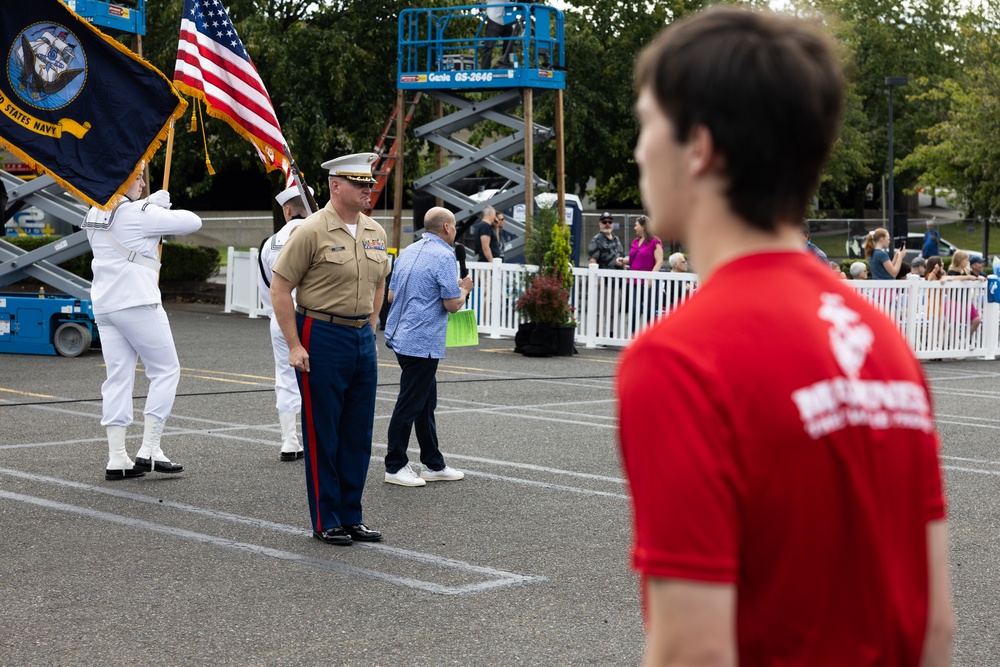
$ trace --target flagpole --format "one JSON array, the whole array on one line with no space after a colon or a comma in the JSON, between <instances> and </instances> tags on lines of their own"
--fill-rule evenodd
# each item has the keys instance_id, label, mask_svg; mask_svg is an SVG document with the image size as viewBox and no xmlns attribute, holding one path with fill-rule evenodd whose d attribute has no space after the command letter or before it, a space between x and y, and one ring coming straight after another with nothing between
<instances>
[{"instance_id":1,"label":"flagpole","mask_svg":"<svg viewBox=\"0 0 1000 667\"><path fill-rule=\"evenodd\" d=\"M306 208L310 214L314 213L319 210L318 205L311 193L306 189L300 172L296 163L292 157L289 149L287 145L283 144L282 148L285 156L288 161L290 171L301 198Z\"/></svg>"},{"instance_id":2,"label":"flagpole","mask_svg":"<svg viewBox=\"0 0 1000 667\"><path fill-rule=\"evenodd\" d=\"M169 185L175 130L175 121L170 120L167 139L165 161L161 189L165 190L169 190Z\"/></svg>"}]
</instances>

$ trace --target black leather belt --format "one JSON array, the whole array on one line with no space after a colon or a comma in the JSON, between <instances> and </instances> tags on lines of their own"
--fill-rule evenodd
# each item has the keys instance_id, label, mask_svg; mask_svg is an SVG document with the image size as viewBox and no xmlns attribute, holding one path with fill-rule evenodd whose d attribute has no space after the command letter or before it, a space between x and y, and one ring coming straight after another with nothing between
<instances>
[{"instance_id":1,"label":"black leather belt","mask_svg":"<svg viewBox=\"0 0 1000 667\"><path fill-rule=\"evenodd\" d=\"M356 317L343 317L322 311L319 311L297 306L296 311L302 315L323 321L355 328L360 329L369 324L370 314Z\"/></svg>"}]
</instances>

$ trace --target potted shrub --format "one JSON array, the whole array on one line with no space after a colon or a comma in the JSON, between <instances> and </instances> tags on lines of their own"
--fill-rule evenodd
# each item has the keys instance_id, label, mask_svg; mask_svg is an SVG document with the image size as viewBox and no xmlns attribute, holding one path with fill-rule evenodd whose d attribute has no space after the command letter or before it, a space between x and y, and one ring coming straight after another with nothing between
<instances>
[{"instance_id":1,"label":"potted shrub","mask_svg":"<svg viewBox=\"0 0 1000 667\"><path fill-rule=\"evenodd\" d=\"M538 272L527 277L525 281L525 288L515 306L529 321L521 326L515 339L515 351L531 356L548 356L552 354L568 356L576 353L574 344L576 324L572 319L573 308L570 304L570 292L573 283L572 268L570 263L571 247L568 228L558 221L554 211L542 209L532 226L526 245L526 259L539 265Z\"/></svg>"}]
</instances>

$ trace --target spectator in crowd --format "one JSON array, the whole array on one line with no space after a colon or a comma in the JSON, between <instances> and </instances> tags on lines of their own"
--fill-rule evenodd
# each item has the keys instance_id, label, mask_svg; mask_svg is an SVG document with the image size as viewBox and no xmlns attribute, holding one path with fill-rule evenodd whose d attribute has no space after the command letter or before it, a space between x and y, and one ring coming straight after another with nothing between
<instances>
[{"instance_id":1,"label":"spectator in crowd","mask_svg":"<svg viewBox=\"0 0 1000 667\"><path fill-rule=\"evenodd\" d=\"M669 256L668 263L671 272L678 273L685 273L689 272L686 258L682 252L675 252Z\"/></svg>"},{"instance_id":2,"label":"spectator in crowd","mask_svg":"<svg viewBox=\"0 0 1000 667\"><path fill-rule=\"evenodd\" d=\"M962 281L986 281L986 276L981 273L975 274L970 267L970 257L968 253L958 249L953 255L951 264L946 276L941 278L941 282ZM975 305L970 303L969 308L970 336L975 334L981 323L981 317ZM980 266L983 259L978 255L971 258L980 260Z\"/></svg>"},{"instance_id":3,"label":"spectator in crowd","mask_svg":"<svg viewBox=\"0 0 1000 667\"><path fill-rule=\"evenodd\" d=\"M941 240L940 234L935 227L935 223L932 219L926 222L927 230L925 233L921 256L925 259L929 259L931 257L940 255L939 245Z\"/></svg>"},{"instance_id":4,"label":"spectator in crowd","mask_svg":"<svg viewBox=\"0 0 1000 667\"><path fill-rule=\"evenodd\" d=\"M952 280L985 280L982 270L983 259L979 256L974 256L970 257L969 253L962 250L957 250L953 255L951 265L947 272L947 276ZM973 259L977 260L980 266L980 270L978 274L974 272L971 266Z\"/></svg>"},{"instance_id":5,"label":"spectator in crowd","mask_svg":"<svg viewBox=\"0 0 1000 667\"><path fill-rule=\"evenodd\" d=\"M900 265L900 270L896 276L895 280L902 280L906 279L911 272L911 266L905 262Z\"/></svg>"},{"instance_id":6,"label":"spectator in crowd","mask_svg":"<svg viewBox=\"0 0 1000 667\"><path fill-rule=\"evenodd\" d=\"M634 232L636 236L631 245L628 259L624 262L628 269L633 270L658 272L663 262L663 247L661 241L647 231L648 218L644 215L639 215L634 225Z\"/></svg>"},{"instance_id":7,"label":"spectator in crowd","mask_svg":"<svg viewBox=\"0 0 1000 667\"><path fill-rule=\"evenodd\" d=\"M931 281L940 281L946 274L944 268L942 259L938 256L933 256L926 259L926 264L925 279Z\"/></svg>"},{"instance_id":8,"label":"spectator in crowd","mask_svg":"<svg viewBox=\"0 0 1000 667\"><path fill-rule=\"evenodd\" d=\"M851 264L850 269L851 278L857 280L868 280L868 268L865 263L858 261Z\"/></svg>"},{"instance_id":9,"label":"spectator in crowd","mask_svg":"<svg viewBox=\"0 0 1000 667\"><path fill-rule=\"evenodd\" d=\"M829 264L830 268L833 272L837 276L842 279L847 279L848 275L843 271L838 263L834 261L830 261Z\"/></svg>"},{"instance_id":10,"label":"spectator in crowd","mask_svg":"<svg viewBox=\"0 0 1000 667\"><path fill-rule=\"evenodd\" d=\"M865 256L869 261L872 278L876 280L894 280L899 271L905 255L905 249L901 247L896 250L891 261L887 251L890 244L889 232L883 228L879 228L868 234L865 245Z\"/></svg>"},{"instance_id":11,"label":"spectator in crowd","mask_svg":"<svg viewBox=\"0 0 1000 667\"><path fill-rule=\"evenodd\" d=\"M639 571L647 633L645 665L776 665L822 667L868 665L949 665L953 630L945 500L930 393L922 370L894 322L803 253L799 226L838 132L845 91L837 47L816 21L719 5L671 23L640 55L636 69L638 139L635 154L642 197L651 214L649 233L682 242L703 280L698 296L639 336L623 354L617 376L619 441L633 512L632 564Z\"/></svg>"},{"instance_id":12,"label":"spectator in crowd","mask_svg":"<svg viewBox=\"0 0 1000 667\"><path fill-rule=\"evenodd\" d=\"M502 213L498 212L490 205L483 209L482 220L475 225L473 232L476 239L477 260L481 262L491 262L495 258L503 258L502 246L500 238L500 230L504 227L505 221Z\"/></svg>"},{"instance_id":13,"label":"spectator in crowd","mask_svg":"<svg viewBox=\"0 0 1000 667\"><path fill-rule=\"evenodd\" d=\"M614 269L619 268L623 265L624 250L620 239L613 234L614 224L613 216L608 212L604 212L599 220L600 230L591 240L588 245L589 264L597 264L599 269Z\"/></svg>"},{"instance_id":14,"label":"spectator in crowd","mask_svg":"<svg viewBox=\"0 0 1000 667\"><path fill-rule=\"evenodd\" d=\"M665 287L668 307L671 311L681 303L691 296L693 284L691 281L686 280L684 281L668 281ZM690 273L686 258L682 252L675 252L669 256L667 261L671 273Z\"/></svg>"},{"instance_id":15,"label":"spectator in crowd","mask_svg":"<svg viewBox=\"0 0 1000 667\"><path fill-rule=\"evenodd\" d=\"M663 263L663 246L659 239L652 235L648 230L648 218L644 215L639 215L634 225L634 232L636 236L631 245L629 256L626 265L629 270L658 272ZM632 318L632 331L637 332L640 318L647 322L651 320L654 314L655 306L652 292L646 280L635 283L631 304Z\"/></svg>"},{"instance_id":16,"label":"spectator in crowd","mask_svg":"<svg viewBox=\"0 0 1000 667\"><path fill-rule=\"evenodd\" d=\"M921 256L917 256L911 263L911 269L912 273L917 275L922 278L924 278L926 273L926 259Z\"/></svg>"},{"instance_id":17,"label":"spectator in crowd","mask_svg":"<svg viewBox=\"0 0 1000 667\"><path fill-rule=\"evenodd\" d=\"M969 260L969 265L970 275L978 276L983 275L985 261L983 257L979 255L972 255Z\"/></svg>"},{"instance_id":18,"label":"spectator in crowd","mask_svg":"<svg viewBox=\"0 0 1000 667\"><path fill-rule=\"evenodd\" d=\"M816 257L825 264L829 263L828 256L819 248L811 242L811 232L809 223L807 221L803 223L801 229L805 248Z\"/></svg>"}]
</instances>

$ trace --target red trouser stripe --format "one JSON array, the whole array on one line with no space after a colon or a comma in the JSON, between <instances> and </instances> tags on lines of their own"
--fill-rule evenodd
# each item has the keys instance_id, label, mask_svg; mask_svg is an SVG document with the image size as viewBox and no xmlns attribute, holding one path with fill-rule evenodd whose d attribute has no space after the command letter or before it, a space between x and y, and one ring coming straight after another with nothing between
<instances>
[{"instance_id":1,"label":"red trouser stripe","mask_svg":"<svg viewBox=\"0 0 1000 667\"><path fill-rule=\"evenodd\" d=\"M313 530L322 531L322 520L320 511L319 492L320 487L318 479L318 465L316 455L316 437L310 388L309 383L310 373L302 373L302 405L304 417L304 424L307 432L308 442L310 469L309 473L312 479L312 486L314 493L316 524ZM313 319L305 316L302 333L301 342L308 354L310 347L310 337Z\"/></svg>"}]
</instances>

